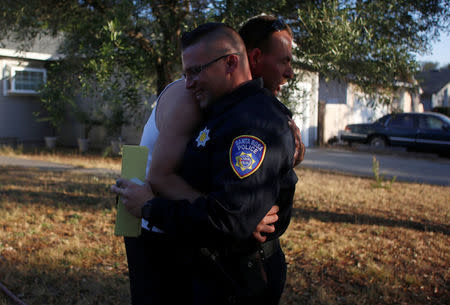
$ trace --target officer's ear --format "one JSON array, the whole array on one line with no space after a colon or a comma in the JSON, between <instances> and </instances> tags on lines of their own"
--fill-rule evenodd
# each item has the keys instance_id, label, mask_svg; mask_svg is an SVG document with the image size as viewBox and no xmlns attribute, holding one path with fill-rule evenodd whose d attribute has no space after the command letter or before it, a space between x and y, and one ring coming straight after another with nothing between
<instances>
[{"instance_id":1,"label":"officer's ear","mask_svg":"<svg viewBox=\"0 0 450 305\"><path fill-rule=\"evenodd\" d=\"M253 48L252 50L248 50L248 58L251 71L253 75L256 74L258 74L258 72L260 69L262 58L263 55L261 49L257 48Z\"/></svg>"},{"instance_id":2,"label":"officer's ear","mask_svg":"<svg viewBox=\"0 0 450 305\"><path fill-rule=\"evenodd\" d=\"M232 73L237 69L240 60L239 55L235 54L230 54L226 59L226 72L228 73Z\"/></svg>"}]
</instances>

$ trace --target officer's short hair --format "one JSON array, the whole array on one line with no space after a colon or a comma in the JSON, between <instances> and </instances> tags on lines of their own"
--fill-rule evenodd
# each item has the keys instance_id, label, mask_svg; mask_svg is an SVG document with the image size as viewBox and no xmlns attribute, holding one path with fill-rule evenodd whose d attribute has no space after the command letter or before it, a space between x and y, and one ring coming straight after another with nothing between
<instances>
[{"instance_id":1,"label":"officer's short hair","mask_svg":"<svg viewBox=\"0 0 450 305\"><path fill-rule=\"evenodd\" d=\"M211 42L216 41L220 39L226 39L234 45L238 46L243 44L242 40L239 34L230 26L224 23L217 23L209 22L211 23L206 23L199 26L192 31L183 33L181 39L181 46L183 51L188 47L195 44L201 40L205 40L207 42Z\"/></svg>"},{"instance_id":2,"label":"officer's short hair","mask_svg":"<svg viewBox=\"0 0 450 305\"><path fill-rule=\"evenodd\" d=\"M259 48L264 52L268 52L270 49L270 45L269 41L272 33L279 31L286 30L293 38L293 34L291 28L281 19L273 16L267 15L261 15L248 19L244 24L239 31L239 33L243 40L245 44L247 50L251 50L255 48Z\"/></svg>"}]
</instances>

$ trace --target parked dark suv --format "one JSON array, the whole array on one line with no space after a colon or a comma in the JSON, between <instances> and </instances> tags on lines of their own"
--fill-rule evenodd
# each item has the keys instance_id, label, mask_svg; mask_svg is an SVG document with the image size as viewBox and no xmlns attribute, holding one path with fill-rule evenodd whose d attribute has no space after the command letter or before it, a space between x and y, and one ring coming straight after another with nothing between
<instances>
[{"instance_id":1,"label":"parked dark suv","mask_svg":"<svg viewBox=\"0 0 450 305\"><path fill-rule=\"evenodd\" d=\"M397 146L402 146L419 150L435 152L450 155L450 120L447 116L436 113L400 113L386 115L374 122L369 124L355 124L347 125L344 132L341 136L341 139L350 143L355 142L366 143L376 147L384 147L388 145Z\"/></svg>"}]
</instances>

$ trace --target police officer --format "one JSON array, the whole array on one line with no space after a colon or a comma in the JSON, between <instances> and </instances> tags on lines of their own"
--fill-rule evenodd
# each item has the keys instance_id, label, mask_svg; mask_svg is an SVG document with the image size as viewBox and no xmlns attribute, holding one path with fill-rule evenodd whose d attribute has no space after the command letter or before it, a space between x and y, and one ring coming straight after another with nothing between
<instances>
[{"instance_id":1,"label":"police officer","mask_svg":"<svg viewBox=\"0 0 450 305\"><path fill-rule=\"evenodd\" d=\"M286 229L289 223L295 186L297 179L293 170L294 140L286 119L290 113L272 94L264 89L260 78L252 81L245 47L241 38L233 29L223 24L208 23L182 36L182 56L187 88L192 91L205 115L205 121L193 139L189 142L179 174L196 189L204 194L191 203L186 200L171 200L155 197L143 205L130 202L125 205L131 213L146 220L174 237L181 243L186 243L199 249L194 261L193 304L223 304L235 302L245 304L277 304L281 294L286 266L278 238ZM270 234L266 243L261 244L251 237L253 230L270 209L275 201L280 207L274 233Z\"/></svg>"}]
</instances>

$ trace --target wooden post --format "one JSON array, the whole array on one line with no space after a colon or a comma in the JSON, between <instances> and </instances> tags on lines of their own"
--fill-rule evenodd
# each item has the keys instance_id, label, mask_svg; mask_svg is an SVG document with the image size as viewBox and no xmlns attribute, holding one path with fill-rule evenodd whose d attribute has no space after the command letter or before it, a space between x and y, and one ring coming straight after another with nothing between
<instances>
[{"instance_id":1,"label":"wooden post","mask_svg":"<svg viewBox=\"0 0 450 305\"><path fill-rule=\"evenodd\" d=\"M317 142L318 146L323 146L324 144L324 127L325 121L324 123L325 115L325 110L326 102L324 101L319 101L318 108L318 137Z\"/></svg>"}]
</instances>

